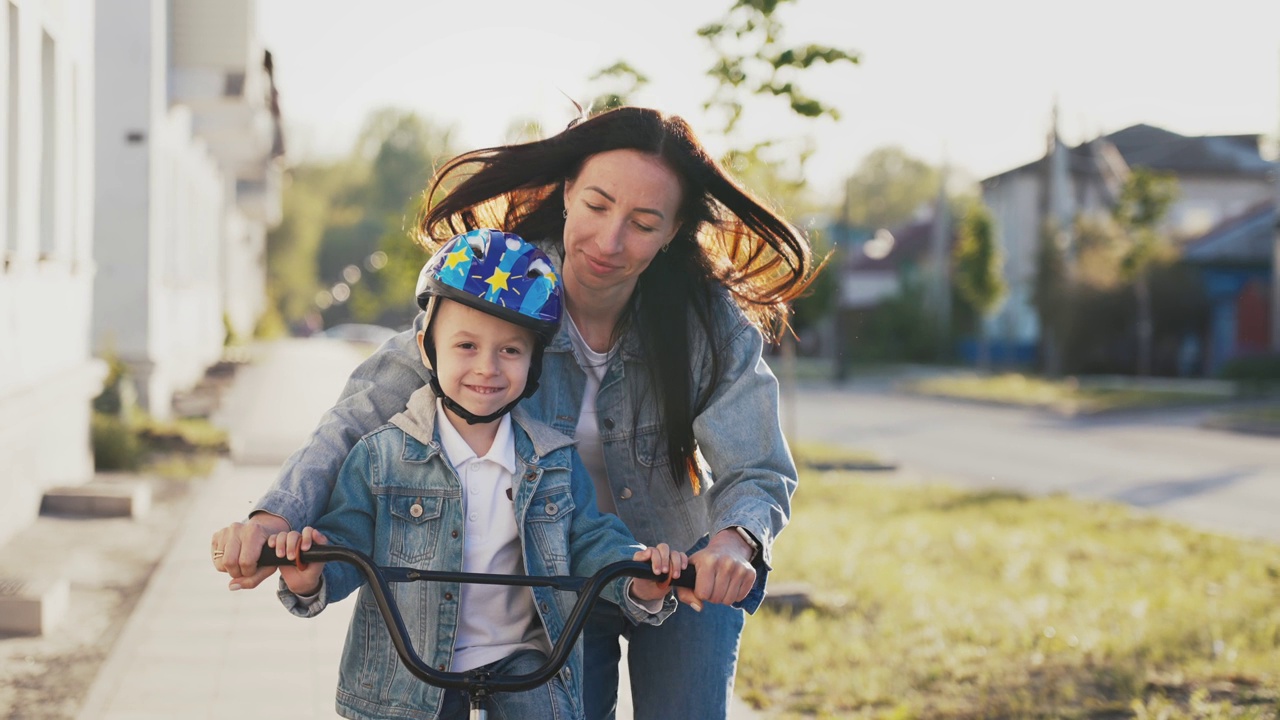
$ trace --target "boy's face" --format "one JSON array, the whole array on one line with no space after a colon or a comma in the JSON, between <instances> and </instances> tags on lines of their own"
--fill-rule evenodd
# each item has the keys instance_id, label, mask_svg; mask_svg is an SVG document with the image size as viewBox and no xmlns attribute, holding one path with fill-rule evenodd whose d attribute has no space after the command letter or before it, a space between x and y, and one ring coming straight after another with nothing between
<instances>
[{"instance_id":1,"label":"boy's face","mask_svg":"<svg viewBox=\"0 0 1280 720\"><path fill-rule=\"evenodd\" d=\"M521 396L526 385L535 342L534 332L454 301L440 300L432 327L436 356L435 371L442 390L449 397L472 413L482 416L491 414ZM424 365L431 366L422 352ZM418 344L421 352L421 332Z\"/></svg>"}]
</instances>

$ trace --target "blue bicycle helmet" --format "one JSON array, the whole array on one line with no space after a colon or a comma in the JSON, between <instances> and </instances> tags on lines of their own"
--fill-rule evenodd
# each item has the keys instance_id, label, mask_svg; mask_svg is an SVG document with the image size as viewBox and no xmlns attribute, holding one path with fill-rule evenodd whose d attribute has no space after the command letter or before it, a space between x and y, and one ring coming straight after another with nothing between
<instances>
[{"instance_id":1,"label":"blue bicycle helmet","mask_svg":"<svg viewBox=\"0 0 1280 720\"><path fill-rule=\"evenodd\" d=\"M431 328L438 305L432 298L446 298L534 331L537 337L525 390L521 397L488 416L476 416L445 395L434 372L430 374L430 386L448 408L471 424L489 422L510 411L519 400L533 395L538 386L544 348L558 330L562 314L562 285L550 260L544 252L515 234L489 229L477 229L453 237L439 249L423 267L416 286L416 302L427 314L423 344L428 359L434 367L436 357Z\"/></svg>"}]
</instances>

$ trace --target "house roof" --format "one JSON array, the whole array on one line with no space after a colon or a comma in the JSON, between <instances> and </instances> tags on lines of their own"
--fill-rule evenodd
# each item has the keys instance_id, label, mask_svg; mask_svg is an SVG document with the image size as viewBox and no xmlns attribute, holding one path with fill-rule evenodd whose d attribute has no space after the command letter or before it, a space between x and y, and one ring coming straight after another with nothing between
<instances>
[{"instance_id":1,"label":"house roof","mask_svg":"<svg viewBox=\"0 0 1280 720\"><path fill-rule=\"evenodd\" d=\"M1261 157L1259 150L1259 135L1233 135L1188 137L1149 125L1139 124L1105 136L1116 147L1129 165L1181 173L1214 173L1264 175L1274 169L1274 164Z\"/></svg>"},{"instance_id":2,"label":"house roof","mask_svg":"<svg viewBox=\"0 0 1280 720\"><path fill-rule=\"evenodd\" d=\"M845 267L851 271L894 271L907 262L918 261L930 252L934 221L931 217L912 221L891 230L894 240L893 245L888 254L882 257L873 258L860 251L851 253Z\"/></svg>"},{"instance_id":3,"label":"house roof","mask_svg":"<svg viewBox=\"0 0 1280 720\"><path fill-rule=\"evenodd\" d=\"M1188 241L1183 247L1183 259L1194 264L1255 264L1270 265L1273 261L1278 219L1276 203L1266 202L1253 207L1242 214L1224 221L1197 238Z\"/></svg>"},{"instance_id":4,"label":"house roof","mask_svg":"<svg viewBox=\"0 0 1280 720\"><path fill-rule=\"evenodd\" d=\"M1183 174L1217 174L1263 176L1275 169L1275 165L1261 157L1259 149L1259 135L1185 136L1147 124L1138 124L1068 149L1070 168L1073 173L1088 172L1095 169L1100 159L1105 159L1108 144L1114 148L1127 165ZM985 179L984 184L1012 174L1039 170L1041 158Z\"/></svg>"}]
</instances>

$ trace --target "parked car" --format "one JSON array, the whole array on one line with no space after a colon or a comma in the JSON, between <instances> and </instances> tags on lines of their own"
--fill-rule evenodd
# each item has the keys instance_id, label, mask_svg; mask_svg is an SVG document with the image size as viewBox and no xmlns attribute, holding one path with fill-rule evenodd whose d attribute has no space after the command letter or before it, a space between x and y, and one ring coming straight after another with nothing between
<instances>
[{"instance_id":1,"label":"parked car","mask_svg":"<svg viewBox=\"0 0 1280 720\"><path fill-rule=\"evenodd\" d=\"M399 333L395 330L382 326L370 324L350 323L336 325L321 332L320 336L349 342L379 346Z\"/></svg>"}]
</instances>

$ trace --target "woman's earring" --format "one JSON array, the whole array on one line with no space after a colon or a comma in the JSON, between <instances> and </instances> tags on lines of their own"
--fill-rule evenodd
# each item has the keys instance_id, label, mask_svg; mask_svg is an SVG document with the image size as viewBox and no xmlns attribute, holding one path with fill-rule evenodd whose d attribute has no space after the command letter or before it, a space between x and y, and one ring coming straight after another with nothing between
<instances>
[{"instance_id":1,"label":"woman's earring","mask_svg":"<svg viewBox=\"0 0 1280 720\"><path fill-rule=\"evenodd\" d=\"M666 242L659 251L664 253L669 250L671 245L671 241Z\"/></svg>"},{"instance_id":2,"label":"woman's earring","mask_svg":"<svg viewBox=\"0 0 1280 720\"><path fill-rule=\"evenodd\" d=\"M568 215L567 208L562 212L562 217L567 220Z\"/></svg>"}]
</instances>

